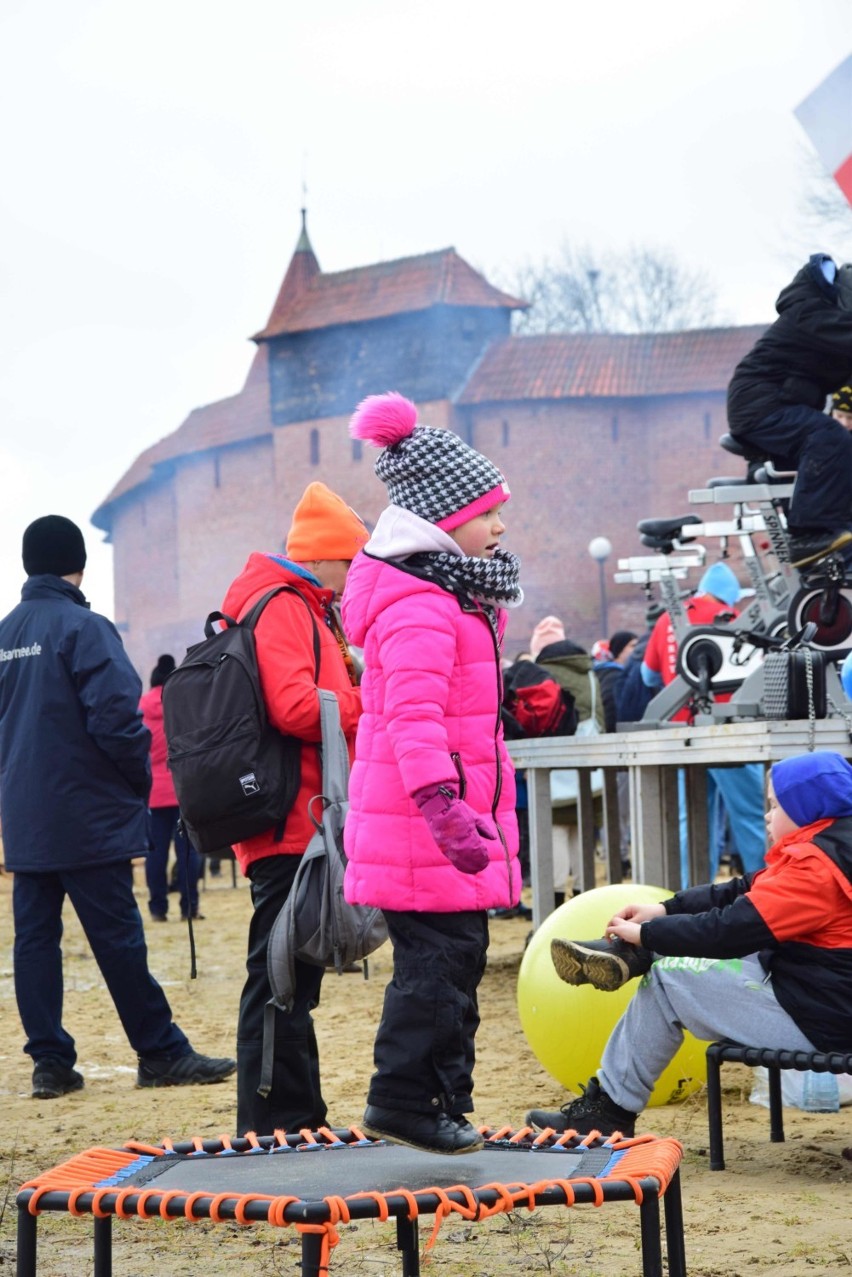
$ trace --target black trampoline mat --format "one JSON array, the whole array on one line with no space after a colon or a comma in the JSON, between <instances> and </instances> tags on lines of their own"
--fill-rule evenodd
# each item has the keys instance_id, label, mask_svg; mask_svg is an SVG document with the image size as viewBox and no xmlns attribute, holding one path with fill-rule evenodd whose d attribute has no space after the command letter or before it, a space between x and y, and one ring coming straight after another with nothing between
<instances>
[{"instance_id":1,"label":"black trampoline mat","mask_svg":"<svg viewBox=\"0 0 852 1277\"><path fill-rule=\"evenodd\" d=\"M120 1189L149 1187L164 1191L248 1194L275 1196L290 1195L310 1202L331 1195L343 1197L366 1192L391 1193L400 1187L414 1192L434 1187L450 1188L460 1184L474 1189L496 1182L504 1184L534 1184L542 1180L600 1177L614 1156L611 1148L542 1149L485 1147L481 1152L456 1156L428 1154L387 1143L362 1146L318 1146L313 1150L231 1154L165 1155L131 1173L120 1175Z\"/></svg>"}]
</instances>

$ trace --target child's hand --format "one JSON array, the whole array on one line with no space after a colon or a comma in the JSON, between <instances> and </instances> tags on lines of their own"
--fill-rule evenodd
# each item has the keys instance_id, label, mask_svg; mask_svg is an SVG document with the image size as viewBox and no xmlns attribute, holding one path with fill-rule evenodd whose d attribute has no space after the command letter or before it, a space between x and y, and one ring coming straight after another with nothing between
<instances>
[{"instance_id":1,"label":"child's hand","mask_svg":"<svg viewBox=\"0 0 852 1277\"><path fill-rule=\"evenodd\" d=\"M641 923L625 920L617 917L609 923L606 933L608 939L618 938L627 943L638 946L641 942Z\"/></svg>"},{"instance_id":2,"label":"child's hand","mask_svg":"<svg viewBox=\"0 0 852 1277\"><path fill-rule=\"evenodd\" d=\"M483 838L494 840L496 835L468 804L462 800L446 785L431 785L417 791L412 795L429 827L431 834L442 853L461 873L475 874L486 868L491 858L488 849L483 842Z\"/></svg>"},{"instance_id":3,"label":"child's hand","mask_svg":"<svg viewBox=\"0 0 852 1277\"><path fill-rule=\"evenodd\" d=\"M665 916L665 906L660 902L645 902L627 905L613 915L605 929L605 935L619 923L625 921L633 921L639 924L657 917Z\"/></svg>"}]
</instances>

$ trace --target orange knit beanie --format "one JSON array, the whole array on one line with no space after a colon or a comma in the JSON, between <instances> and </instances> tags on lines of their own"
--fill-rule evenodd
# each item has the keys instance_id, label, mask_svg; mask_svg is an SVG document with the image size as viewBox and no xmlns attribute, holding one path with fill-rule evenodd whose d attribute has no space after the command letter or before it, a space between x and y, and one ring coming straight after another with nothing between
<instances>
[{"instance_id":1,"label":"orange knit beanie","mask_svg":"<svg viewBox=\"0 0 852 1277\"><path fill-rule=\"evenodd\" d=\"M369 538L369 533L359 516L336 494L321 482L314 482L307 487L296 507L286 541L286 554L292 560L303 563L315 560L352 560Z\"/></svg>"}]
</instances>

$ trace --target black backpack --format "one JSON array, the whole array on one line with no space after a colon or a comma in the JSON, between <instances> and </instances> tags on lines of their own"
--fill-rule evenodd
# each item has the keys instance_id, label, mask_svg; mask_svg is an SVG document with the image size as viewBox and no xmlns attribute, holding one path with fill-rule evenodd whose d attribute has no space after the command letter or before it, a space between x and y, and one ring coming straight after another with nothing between
<instances>
[{"instance_id":1,"label":"black backpack","mask_svg":"<svg viewBox=\"0 0 852 1277\"><path fill-rule=\"evenodd\" d=\"M299 596L307 609L313 625L315 681L319 678L320 644L316 622L307 599L293 586L280 586L266 593L240 623L220 612L211 613L204 624L205 640L189 648L184 659L163 684L164 727L168 746L168 761L184 826L192 844L201 854L214 854L231 845L273 828L275 841L282 839L286 818L300 787L302 741L281 733L268 722L258 671L254 630L266 605L284 590ZM213 623L224 620L225 628L217 630Z\"/></svg>"}]
</instances>

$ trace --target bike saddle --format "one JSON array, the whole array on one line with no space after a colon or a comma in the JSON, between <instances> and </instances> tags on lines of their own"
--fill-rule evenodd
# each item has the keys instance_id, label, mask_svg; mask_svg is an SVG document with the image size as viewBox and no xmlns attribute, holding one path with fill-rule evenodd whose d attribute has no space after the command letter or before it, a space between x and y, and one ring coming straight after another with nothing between
<instances>
[{"instance_id":1,"label":"bike saddle","mask_svg":"<svg viewBox=\"0 0 852 1277\"><path fill-rule=\"evenodd\" d=\"M747 462L747 472L745 480L737 481L744 483L771 483L786 482L795 476L795 471L778 471L765 452L729 434L723 434L719 440L720 446L731 454L741 457ZM721 486L723 480L711 480L708 486Z\"/></svg>"},{"instance_id":2,"label":"bike saddle","mask_svg":"<svg viewBox=\"0 0 852 1277\"><path fill-rule=\"evenodd\" d=\"M741 457L748 461L762 461L766 460L766 454L732 435L726 432L719 439L720 446L731 454Z\"/></svg>"},{"instance_id":3,"label":"bike saddle","mask_svg":"<svg viewBox=\"0 0 852 1277\"><path fill-rule=\"evenodd\" d=\"M667 555L672 554L675 550L676 546L674 540L655 537L646 534L642 534L640 538L641 544L655 551L660 554Z\"/></svg>"},{"instance_id":4,"label":"bike saddle","mask_svg":"<svg viewBox=\"0 0 852 1277\"><path fill-rule=\"evenodd\" d=\"M669 540L676 538L684 526L699 524L703 521L699 516L692 514L666 519L642 519L637 525L638 530L642 535L643 544L650 545L653 541L645 540L646 536L656 540Z\"/></svg>"}]
</instances>

